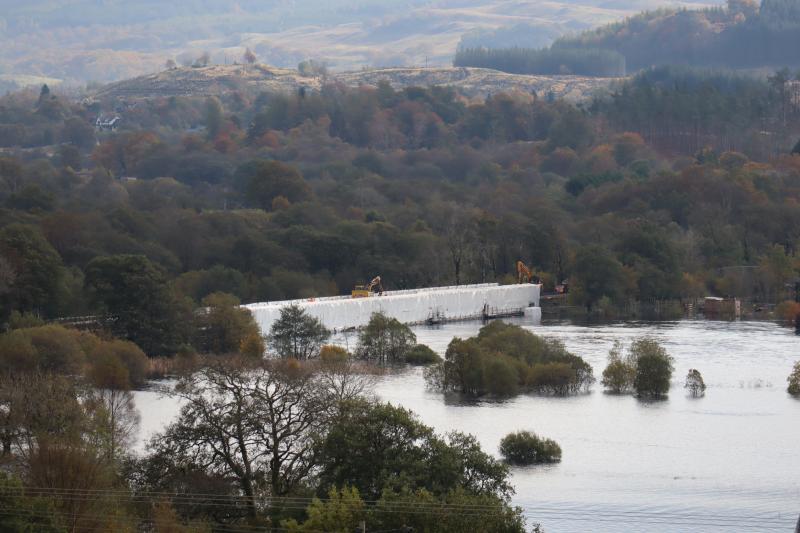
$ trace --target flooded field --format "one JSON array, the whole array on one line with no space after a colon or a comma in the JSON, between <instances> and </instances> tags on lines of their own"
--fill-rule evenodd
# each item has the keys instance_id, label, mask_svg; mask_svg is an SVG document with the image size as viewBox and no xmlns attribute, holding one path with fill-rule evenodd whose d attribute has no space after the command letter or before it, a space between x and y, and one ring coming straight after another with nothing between
<instances>
[{"instance_id":1,"label":"flooded field","mask_svg":"<svg viewBox=\"0 0 800 533\"><path fill-rule=\"evenodd\" d=\"M715 322L686 320L674 322L609 324L586 326L563 323L527 324L521 319L516 322L539 334L561 339L571 351L588 360L599 378L612 342L647 335L660 340L675 359L675 372L668 401L644 403L632 397L605 394L598 382L587 395L563 398L522 395L509 400L471 401L426 390L421 369L412 369L383 377L375 391L384 400L410 408L426 423L440 431L459 430L476 435L486 450L496 454L500 439L509 432L527 428L559 442L563 450L563 461L556 465L513 469L514 503L524 508L530 522L540 522L548 533L583 531L791 531L800 513L800 402L786 394L786 379L794 361L800 360L800 339L789 330L768 322ZM137 404L142 414L142 438L158 430L176 414L178 406L152 392L137 392ZM442 353L452 338L476 335L480 322L414 328L419 340ZM700 369L708 386L705 398L688 398L682 382L689 368ZM339 339L352 347L353 339Z\"/></svg>"}]
</instances>

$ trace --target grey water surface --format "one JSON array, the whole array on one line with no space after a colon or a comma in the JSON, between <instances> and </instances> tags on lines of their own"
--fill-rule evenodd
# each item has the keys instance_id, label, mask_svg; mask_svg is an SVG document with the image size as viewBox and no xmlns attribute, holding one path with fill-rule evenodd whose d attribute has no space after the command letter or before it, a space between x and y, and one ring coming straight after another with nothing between
<instances>
[{"instance_id":1,"label":"grey water surface","mask_svg":"<svg viewBox=\"0 0 800 533\"><path fill-rule=\"evenodd\" d=\"M497 454L498 442L508 432L526 429L558 441L564 455L560 464L513 469L514 503L523 508L529 523L540 523L546 532L792 531L800 512L800 401L786 394L786 379L794 362L800 359L800 339L793 331L768 322L719 322L691 320L654 323L626 323L583 326L565 322L530 324L519 318L516 322L538 334L561 339L569 350L587 360L599 379L612 343L647 335L660 340L676 361L672 387L667 401L644 403L631 396L606 395L598 382L588 394L564 398L523 395L507 400L471 400L427 390L421 369L407 369L383 377L374 390L381 399L414 410L422 421L440 432L455 430L474 434L489 453ZM158 430L177 413L178 406L150 391L137 393L137 404L141 412L143 438ZM479 321L413 328L420 342L443 354L452 337L468 337L478 333ZM682 387L688 368L699 368L708 386L705 398L689 398ZM338 339L351 345L355 339Z\"/></svg>"}]
</instances>

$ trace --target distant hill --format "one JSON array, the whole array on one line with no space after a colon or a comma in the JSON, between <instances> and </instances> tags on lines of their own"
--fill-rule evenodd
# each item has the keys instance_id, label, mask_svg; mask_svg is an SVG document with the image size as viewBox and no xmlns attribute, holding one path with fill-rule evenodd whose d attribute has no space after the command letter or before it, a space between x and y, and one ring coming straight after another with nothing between
<instances>
[{"instance_id":1,"label":"distant hill","mask_svg":"<svg viewBox=\"0 0 800 533\"><path fill-rule=\"evenodd\" d=\"M448 66L462 36L470 46L509 44L532 47L545 46L561 35L586 29L660 6L699 6L716 4L722 0L421 0L309 0L297 1L237 0L183 0L174 3L161 0L139 0L124 2L113 0L0 0L0 74L11 80L0 90L29 82L31 76L54 78L70 83L93 81L105 83L160 71L169 59L189 65L206 50L212 63L229 64L241 60L246 47L254 51L260 61L282 67L294 67L306 57L325 61L336 71L353 70L365 66Z\"/></svg>"},{"instance_id":2,"label":"distant hill","mask_svg":"<svg viewBox=\"0 0 800 533\"><path fill-rule=\"evenodd\" d=\"M200 68L177 68L113 83L103 87L94 94L96 98L102 100L150 98L180 96L201 96L222 95L233 91L260 92L297 92L302 88L313 91L318 90L326 83L340 83L350 86L370 85L376 86L384 79L396 89L414 86L451 86L467 97L485 97L489 95L513 90L575 101L585 99L607 88L613 80L609 78L594 78L574 76L530 76L509 74L487 69L446 67L442 68L404 68L370 69L319 76L302 76L295 70L258 65L246 66L240 65L232 66L214 65Z\"/></svg>"},{"instance_id":3,"label":"distant hill","mask_svg":"<svg viewBox=\"0 0 800 533\"><path fill-rule=\"evenodd\" d=\"M800 0L762 0L760 5L754 0L729 0L727 7L698 10L663 10L645 13L572 37L558 38L551 47L552 51L578 50L589 51L602 50L621 54L624 58L629 72L660 65L680 65L745 69L800 66Z\"/></svg>"}]
</instances>

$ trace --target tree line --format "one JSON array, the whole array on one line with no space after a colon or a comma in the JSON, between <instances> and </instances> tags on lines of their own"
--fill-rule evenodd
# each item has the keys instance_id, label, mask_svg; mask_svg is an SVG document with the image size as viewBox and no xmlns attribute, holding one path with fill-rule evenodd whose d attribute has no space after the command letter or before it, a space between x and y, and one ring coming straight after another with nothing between
<instances>
[{"instance_id":1,"label":"tree line","mask_svg":"<svg viewBox=\"0 0 800 533\"><path fill-rule=\"evenodd\" d=\"M350 89L333 85L317 93L286 95L234 93L222 98L174 98L141 101L123 113L123 128L116 132L91 132L89 143L71 141L63 132L105 104L73 102L52 94L19 93L2 99L2 124L57 130L61 144L10 148L0 159L0 286L3 323L15 312L46 318L95 316L104 320L114 335L135 342L149 354L176 353L181 346L207 343L193 333L205 298L224 292L243 303L341 294L378 274L396 289L490 281L511 282L517 259L533 266L548 291L567 279L572 303L592 313L625 308L625 302L736 295L773 303L787 298L786 286L796 275L798 157L790 153L797 139L789 80L778 72L770 83L672 70L654 70L623 84L613 96L583 107L512 92L474 103L445 88L395 90L387 85ZM46 101L66 114L52 117L38 111ZM676 138L693 138L691 143L668 142ZM32 125L17 117L38 116ZM699 106L700 93L710 105Z\"/></svg>"},{"instance_id":2,"label":"tree line","mask_svg":"<svg viewBox=\"0 0 800 533\"><path fill-rule=\"evenodd\" d=\"M617 51L597 49L546 48L538 49L514 47L510 48L487 48L481 47L473 48L459 47L452 64L457 67L470 67L487 68L517 74L556 75L574 75L604 77L620 77L626 75L626 66L625 57Z\"/></svg>"}]
</instances>

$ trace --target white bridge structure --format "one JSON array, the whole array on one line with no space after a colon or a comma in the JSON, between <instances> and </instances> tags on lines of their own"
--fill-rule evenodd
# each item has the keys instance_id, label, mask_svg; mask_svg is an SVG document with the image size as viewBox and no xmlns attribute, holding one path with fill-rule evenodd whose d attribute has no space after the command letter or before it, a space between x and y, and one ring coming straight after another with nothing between
<instances>
[{"instance_id":1,"label":"white bridge structure","mask_svg":"<svg viewBox=\"0 0 800 533\"><path fill-rule=\"evenodd\" d=\"M308 314L317 318L330 330L339 332L366 326L373 313L380 312L408 325L521 315L531 317L535 321L542 319L539 304L541 285L531 284L504 285L494 284L470 285L390 291L361 298L345 296L314 298L249 304L242 307L250 310L264 335L268 334L273 323L279 318L281 309L294 304L304 309Z\"/></svg>"}]
</instances>

